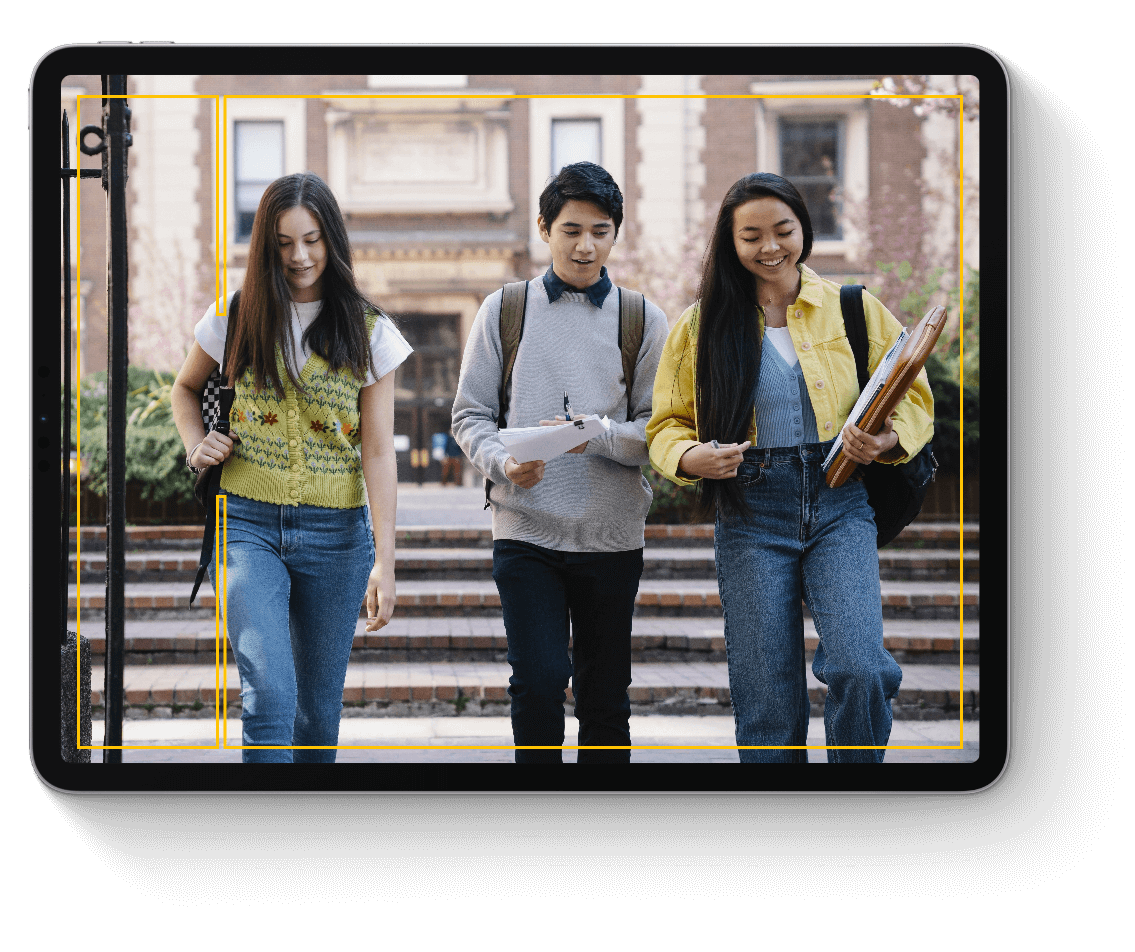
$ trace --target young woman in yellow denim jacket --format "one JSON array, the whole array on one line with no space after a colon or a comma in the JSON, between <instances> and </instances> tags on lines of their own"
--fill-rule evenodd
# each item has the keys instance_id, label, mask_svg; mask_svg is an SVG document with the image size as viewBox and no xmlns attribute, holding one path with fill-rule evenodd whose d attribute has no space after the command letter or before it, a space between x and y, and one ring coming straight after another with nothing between
<instances>
[{"instance_id":1,"label":"young woman in yellow denim jacket","mask_svg":"<svg viewBox=\"0 0 1135 952\"><path fill-rule=\"evenodd\" d=\"M933 400L923 372L878 436L870 436L846 421L859 392L854 357L844 331L838 286L803 266L812 247L812 225L802 196L790 182L770 173L753 173L736 182L723 200L706 257L697 303L685 312L669 335L655 381L652 417L646 429L652 465L679 485L698 481L701 512L716 515L715 548L737 738L741 762L805 762L810 706L805 675L802 601L809 606L819 640L812 671L828 688L824 711L827 745L829 762L881 762L891 730L890 701L901 683L901 670L883 646L880 588L873 513L859 478L832 491L825 482L821 463L841 430L847 453L859 463L904 461L917 454L933 433ZM903 328L876 298L863 294L872 371Z\"/></svg>"}]
</instances>

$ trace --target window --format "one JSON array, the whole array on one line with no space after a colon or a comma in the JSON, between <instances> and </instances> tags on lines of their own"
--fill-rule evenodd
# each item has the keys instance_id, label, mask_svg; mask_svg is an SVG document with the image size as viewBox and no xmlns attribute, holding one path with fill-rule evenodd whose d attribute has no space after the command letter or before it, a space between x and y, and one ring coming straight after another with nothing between
<instances>
[{"instance_id":1,"label":"window","mask_svg":"<svg viewBox=\"0 0 1135 952\"><path fill-rule=\"evenodd\" d=\"M230 254L240 254L246 249L251 231L251 222L264 187L276 177L303 171L308 167L306 154L307 138L306 112L308 103L304 98L277 98L265 99L232 97L226 100L227 124L224 147L225 232ZM232 270L238 282L243 276L243 265Z\"/></svg>"},{"instance_id":2,"label":"window","mask_svg":"<svg viewBox=\"0 0 1135 952\"><path fill-rule=\"evenodd\" d=\"M873 78L762 81L749 84L755 103L756 169L784 175L799 187L807 204L814 228L814 255L839 255L852 262L867 248L867 236L849 212L867 201L868 190L869 139L868 134L868 105Z\"/></svg>"},{"instance_id":3,"label":"window","mask_svg":"<svg viewBox=\"0 0 1135 952\"><path fill-rule=\"evenodd\" d=\"M266 186L284 173L284 122L243 121L235 123L235 190L236 240L240 242L247 241L251 234L253 221L258 204Z\"/></svg>"},{"instance_id":4,"label":"window","mask_svg":"<svg viewBox=\"0 0 1135 952\"><path fill-rule=\"evenodd\" d=\"M844 165L843 152L843 120L838 118L824 119L780 117L778 124L778 132L781 174L792 181L802 194L812 220L814 236L817 240L842 240L841 212Z\"/></svg>"},{"instance_id":5,"label":"window","mask_svg":"<svg viewBox=\"0 0 1135 952\"><path fill-rule=\"evenodd\" d=\"M550 174L555 175L566 165L581 161L589 161L602 166L601 120L597 118L583 119L553 119L551 126L551 165Z\"/></svg>"},{"instance_id":6,"label":"window","mask_svg":"<svg viewBox=\"0 0 1135 952\"><path fill-rule=\"evenodd\" d=\"M583 160L595 161L608 171L619 185L625 188L625 106L622 98L602 99L587 98L569 99L536 97L528 100L529 122L529 164L528 202L530 209L528 239L530 260L536 265L547 265L551 260L549 246L541 240L536 222L540 194L553 175L565 164Z\"/></svg>"}]
</instances>

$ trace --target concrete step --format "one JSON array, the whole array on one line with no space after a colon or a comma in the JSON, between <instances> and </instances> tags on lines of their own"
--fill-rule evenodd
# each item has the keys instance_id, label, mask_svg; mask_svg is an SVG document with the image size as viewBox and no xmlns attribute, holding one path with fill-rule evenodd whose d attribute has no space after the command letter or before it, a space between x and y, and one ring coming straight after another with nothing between
<instances>
[{"instance_id":1,"label":"concrete step","mask_svg":"<svg viewBox=\"0 0 1135 952\"><path fill-rule=\"evenodd\" d=\"M396 618L379 632L366 632L363 620L357 624L350 662L505 662L507 641L502 618ZM125 662L129 665L170 664L214 664L218 654L216 620L126 621L124 636ZM723 623L712 619L648 618L635 618L632 633L632 662L694 661L726 661ZM977 663L980 649L980 622L966 622L962 633L957 621L885 619L884 644L900 663L957 665L963 654L965 663ZM94 662L103 662L106 630L84 621L81 632L90 642ZM805 619L805 646L810 661L818 641L812 619Z\"/></svg>"},{"instance_id":2,"label":"concrete step","mask_svg":"<svg viewBox=\"0 0 1135 952\"><path fill-rule=\"evenodd\" d=\"M464 615L493 617L500 614L500 596L491 580L460 581L406 581L398 583L396 612L407 617ZM883 614L885 618L956 619L961 608L966 618L979 617L979 583L965 583L964 596L957 582L913 581L882 581L881 588ZM692 579L688 580L646 580L640 586L636 604L636 617L714 616L722 615L716 579ZM132 583L125 585L125 610L127 619L182 617L206 618L215 614L213 593L206 580L198 597L198 607L189 608L190 587L184 583ZM84 584L79 607L83 618L97 619L105 606L105 587ZM76 586L69 585L69 609L76 609Z\"/></svg>"},{"instance_id":3,"label":"concrete step","mask_svg":"<svg viewBox=\"0 0 1135 952\"><path fill-rule=\"evenodd\" d=\"M399 526L396 531L396 544L401 548L447 547L492 548L492 530L486 527L436 526ZM173 549L199 550L203 528L203 526L126 527L126 543L128 550ZM955 551L959 550L959 527L958 523L916 522L906 527L886 550L909 548L927 549L943 548ZM647 525L644 530L647 547L713 547L713 525ZM93 555L104 550L106 531L103 526L85 526L82 531L81 548L84 555ZM962 534L962 546L967 549L977 549L979 542L979 528L977 523L965 523ZM76 543L76 530L71 528L72 551Z\"/></svg>"},{"instance_id":4,"label":"concrete step","mask_svg":"<svg viewBox=\"0 0 1135 952\"><path fill-rule=\"evenodd\" d=\"M396 573L400 581L492 579L492 552L483 548L431 547L396 549ZM979 578L979 554L974 550L963 552L940 549L884 549L880 554L880 577L887 580L923 580L956 581L959 576L959 565L965 564L965 581L977 582ZM199 554L175 548L132 551L125 555L126 582L192 582L197 570ZM713 548L651 546L644 551L644 579L715 578L716 572ZM81 555L82 579L84 583L104 584L106 569L105 554ZM71 581L78 556L71 555Z\"/></svg>"},{"instance_id":5,"label":"concrete step","mask_svg":"<svg viewBox=\"0 0 1135 952\"><path fill-rule=\"evenodd\" d=\"M343 703L371 716L431 716L462 711L471 704L488 714L507 713L509 666L505 663L355 663L348 668ZM158 665L126 667L124 677L126 707L165 718L190 710L216 715L219 696L229 718L239 711L240 681L234 664L221 669L214 665ZM725 663L691 662L683 663L646 663L633 666L630 693L633 714L718 714L730 711L728 672ZM980 715L978 666L904 665L902 685L891 706L898 719L931 720L962 716L969 718ZM807 670L813 717L822 714L826 688ZM103 668L92 668L92 714L102 716Z\"/></svg>"}]
</instances>

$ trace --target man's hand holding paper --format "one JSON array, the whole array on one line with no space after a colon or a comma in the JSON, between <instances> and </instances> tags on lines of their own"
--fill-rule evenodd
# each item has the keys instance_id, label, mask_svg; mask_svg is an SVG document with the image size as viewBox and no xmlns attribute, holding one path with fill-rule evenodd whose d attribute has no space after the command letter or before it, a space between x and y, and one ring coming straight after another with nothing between
<instances>
[{"instance_id":1,"label":"man's hand holding paper","mask_svg":"<svg viewBox=\"0 0 1135 952\"><path fill-rule=\"evenodd\" d=\"M556 415L554 420L550 421L544 420L540 420L540 426L560 426L567 422L566 418L562 415ZM582 443L565 452L577 454L584 452L589 441L587 439Z\"/></svg>"},{"instance_id":2,"label":"man's hand holding paper","mask_svg":"<svg viewBox=\"0 0 1135 952\"><path fill-rule=\"evenodd\" d=\"M517 463L524 463L537 460L546 462L564 453L577 449L581 451L592 437L598 436L609 431L611 425L608 418L593 414L583 417L576 417L571 422L541 421L541 426L508 428L498 431L498 438Z\"/></svg>"}]
</instances>

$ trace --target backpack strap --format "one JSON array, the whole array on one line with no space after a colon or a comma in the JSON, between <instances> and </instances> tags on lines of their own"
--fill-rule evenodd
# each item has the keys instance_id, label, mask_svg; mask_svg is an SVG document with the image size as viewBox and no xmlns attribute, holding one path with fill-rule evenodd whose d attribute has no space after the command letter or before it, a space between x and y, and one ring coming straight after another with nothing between
<instances>
[{"instance_id":1,"label":"backpack strap","mask_svg":"<svg viewBox=\"0 0 1135 952\"><path fill-rule=\"evenodd\" d=\"M190 597L190 606L192 606L213 558L216 529L216 515L215 498L219 490L222 463L209 468L203 491L209 502L205 505L206 519L199 562ZM229 433L229 417L235 394L235 388L229 386L226 377L231 342L239 308L240 294L238 289L229 303L225 344L219 371L221 383L219 412L215 429L223 433Z\"/></svg>"},{"instance_id":2,"label":"backpack strap","mask_svg":"<svg viewBox=\"0 0 1135 952\"><path fill-rule=\"evenodd\" d=\"M223 386L228 386L226 375L234 326L239 310L241 292L238 288L229 303L229 311L227 317L227 323L225 343L221 363L219 369Z\"/></svg>"},{"instance_id":3,"label":"backpack strap","mask_svg":"<svg viewBox=\"0 0 1135 952\"><path fill-rule=\"evenodd\" d=\"M644 336L645 310L645 299L643 293L627 290L619 286L618 290L620 315L618 341L621 354L627 398L627 414L628 422L632 419L631 395L633 386L634 371Z\"/></svg>"},{"instance_id":4,"label":"backpack strap","mask_svg":"<svg viewBox=\"0 0 1135 952\"><path fill-rule=\"evenodd\" d=\"M509 405L511 376L523 331L528 285L527 281L507 283L503 289L500 317L500 336L502 348L502 371L499 392L498 428L503 428L506 423Z\"/></svg>"},{"instance_id":5,"label":"backpack strap","mask_svg":"<svg viewBox=\"0 0 1135 952\"><path fill-rule=\"evenodd\" d=\"M868 340L865 315L862 299L863 285L843 285L840 292L840 301L846 335L854 356L859 388L860 392L865 388L870 378L868 366Z\"/></svg>"},{"instance_id":6,"label":"backpack strap","mask_svg":"<svg viewBox=\"0 0 1135 952\"><path fill-rule=\"evenodd\" d=\"M502 371L498 393L498 410L497 421L498 429L503 428L506 423L510 399L510 381L523 331L528 285L527 281L507 283L503 288L499 324L502 353ZM490 493L493 482L486 477L484 481L485 487L485 509L490 508Z\"/></svg>"}]
</instances>

